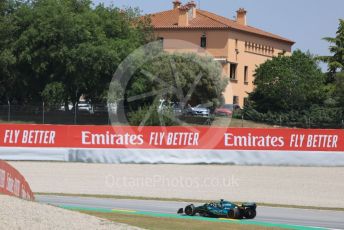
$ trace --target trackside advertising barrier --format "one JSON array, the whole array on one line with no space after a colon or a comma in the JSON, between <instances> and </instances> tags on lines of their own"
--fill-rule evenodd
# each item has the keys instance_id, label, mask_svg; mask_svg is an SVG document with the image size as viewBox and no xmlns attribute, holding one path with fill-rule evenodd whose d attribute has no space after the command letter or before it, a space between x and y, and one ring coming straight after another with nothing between
<instances>
[{"instance_id":1,"label":"trackside advertising barrier","mask_svg":"<svg viewBox=\"0 0 344 230\"><path fill-rule=\"evenodd\" d=\"M277 129L225 128L203 127L150 127L108 126L76 126L54 125L0 125L0 158L16 160L57 160L114 163L221 163L248 164L274 164L277 158L277 163L288 164L308 164L309 160L317 160L318 164L333 165L344 164L344 130ZM49 158L49 154L55 159Z\"/></svg>"},{"instance_id":2,"label":"trackside advertising barrier","mask_svg":"<svg viewBox=\"0 0 344 230\"><path fill-rule=\"evenodd\" d=\"M4 194L18 197L23 199L30 200L34 200L34 196L32 192L30 187L24 177L14 168L10 165L4 161L0 161L0 194Z\"/></svg>"}]
</instances>

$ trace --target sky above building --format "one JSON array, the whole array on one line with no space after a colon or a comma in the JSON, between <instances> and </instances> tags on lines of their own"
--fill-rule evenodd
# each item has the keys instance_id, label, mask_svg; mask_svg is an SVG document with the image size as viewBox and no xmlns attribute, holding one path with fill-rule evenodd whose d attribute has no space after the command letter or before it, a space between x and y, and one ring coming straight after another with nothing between
<instances>
[{"instance_id":1,"label":"sky above building","mask_svg":"<svg viewBox=\"0 0 344 230\"><path fill-rule=\"evenodd\" d=\"M234 20L237 8L244 7L248 12L247 19L249 25L262 29L275 34L283 36L296 42L292 50L299 49L303 51L309 51L313 54L318 55L329 55L328 48L329 44L321 39L324 37L334 37L339 24L339 18L344 19L344 0L287 0L289 1L281 0L197 0L196 2L201 9L209 11ZM103 3L107 6L111 4L117 7L137 7L141 10L143 14L152 13L172 9L172 0L93 0L94 4ZM188 0L182 0L184 4Z\"/></svg>"}]
</instances>

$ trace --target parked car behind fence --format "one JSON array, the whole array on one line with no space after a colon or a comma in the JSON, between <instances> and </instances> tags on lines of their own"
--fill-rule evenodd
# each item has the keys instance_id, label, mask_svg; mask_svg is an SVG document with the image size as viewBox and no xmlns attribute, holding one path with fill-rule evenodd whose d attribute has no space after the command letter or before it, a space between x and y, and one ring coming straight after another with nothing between
<instances>
[{"instance_id":1,"label":"parked car behind fence","mask_svg":"<svg viewBox=\"0 0 344 230\"><path fill-rule=\"evenodd\" d=\"M233 112L234 112L241 109L239 105L235 104L225 104L221 106L222 107L216 109L215 112L214 112L216 116L228 116L226 117L232 116Z\"/></svg>"}]
</instances>

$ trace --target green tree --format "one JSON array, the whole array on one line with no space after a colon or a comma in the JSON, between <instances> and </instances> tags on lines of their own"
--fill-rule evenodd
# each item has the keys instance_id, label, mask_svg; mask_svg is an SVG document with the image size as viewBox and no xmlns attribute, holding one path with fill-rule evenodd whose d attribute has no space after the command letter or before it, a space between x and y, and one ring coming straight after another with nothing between
<instances>
[{"instance_id":1,"label":"green tree","mask_svg":"<svg viewBox=\"0 0 344 230\"><path fill-rule=\"evenodd\" d=\"M0 23L0 55L1 61L0 80L7 88L15 85L13 92L3 92L0 87L0 99L8 98L19 103L27 103L42 102L41 93L49 83L59 82L63 85L66 95L66 100L77 101L80 95L84 95L94 101L102 100L101 96L108 87L112 77L119 63L132 51L152 38L148 21L138 19L138 11L131 9L121 10L117 8L100 5L93 7L90 0L34 0L23 3L16 1L8 1L16 4L1 11L2 15ZM0 9L4 8L2 4Z\"/></svg>"},{"instance_id":2,"label":"green tree","mask_svg":"<svg viewBox=\"0 0 344 230\"><path fill-rule=\"evenodd\" d=\"M42 93L42 97L44 102L49 108L53 109L61 107L61 106L66 100L66 95L65 88L63 84L59 82L53 82L46 85Z\"/></svg>"},{"instance_id":3,"label":"green tree","mask_svg":"<svg viewBox=\"0 0 344 230\"><path fill-rule=\"evenodd\" d=\"M325 56L318 58L328 64L328 73L329 77L330 85L334 85L335 90L334 91L334 97L341 108L344 108L344 20L340 18L339 22L339 26L336 33L336 37L332 38L333 37L327 37L323 39L327 41L332 45L328 48L333 56Z\"/></svg>"},{"instance_id":4,"label":"green tree","mask_svg":"<svg viewBox=\"0 0 344 230\"><path fill-rule=\"evenodd\" d=\"M181 102L192 105L203 104L207 104L213 108L219 105L223 100L223 93L229 81L222 76L222 70L221 65L210 57L204 57L191 53L177 53L171 54L167 53L163 53L145 64L140 68L136 72L129 82L124 93L125 100L132 98L138 98L126 104L134 111L143 106L150 106L159 103L159 99L165 99L174 102Z\"/></svg>"},{"instance_id":5,"label":"green tree","mask_svg":"<svg viewBox=\"0 0 344 230\"><path fill-rule=\"evenodd\" d=\"M161 51L161 44L154 43L146 46L143 50L139 49L124 62L124 66L119 67L119 73L117 72L108 95L109 103L117 102L121 107L122 103L125 109L120 112L120 120L124 114L131 125L173 125L179 123L172 110L173 103L179 103L180 107L191 105L203 104L210 109L217 107L223 100L223 93L228 83L228 79L222 76L222 65L209 56L201 56L194 53L169 53ZM163 109L159 106L164 103Z\"/></svg>"},{"instance_id":6,"label":"green tree","mask_svg":"<svg viewBox=\"0 0 344 230\"><path fill-rule=\"evenodd\" d=\"M339 105L343 110L344 112L344 72L339 72L341 73L337 73L336 78L335 91L335 95L337 98L337 102L338 100Z\"/></svg>"},{"instance_id":7,"label":"green tree","mask_svg":"<svg viewBox=\"0 0 344 230\"><path fill-rule=\"evenodd\" d=\"M344 70L344 20L340 18L339 22L339 26L336 35L337 36L333 38L331 37L327 37L323 39L327 41L332 45L329 47L330 53L331 51L332 56L325 56L319 57L319 59L327 63L328 63L329 79L330 82L333 82L335 79L335 73L338 72L343 72Z\"/></svg>"},{"instance_id":8,"label":"green tree","mask_svg":"<svg viewBox=\"0 0 344 230\"><path fill-rule=\"evenodd\" d=\"M21 2L12 0L4 0L0 2L0 103L5 103L12 98L16 90L20 87L16 87L18 80L18 72L15 66L17 59L13 53L11 45L15 40L14 31L15 31L15 27L11 22L9 15L10 15L21 6Z\"/></svg>"},{"instance_id":9,"label":"green tree","mask_svg":"<svg viewBox=\"0 0 344 230\"><path fill-rule=\"evenodd\" d=\"M254 104L254 108L263 113L269 112L286 112L292 110L303 110L308 108L314 104L322 104L326 97L324 86L324 77L314 58L310 55L297 50L290 56L279 56L267 61L258 67L256 71L254 83L256 87L254 91L250 94L250 99Z\"/></svg>"}]
</instances>

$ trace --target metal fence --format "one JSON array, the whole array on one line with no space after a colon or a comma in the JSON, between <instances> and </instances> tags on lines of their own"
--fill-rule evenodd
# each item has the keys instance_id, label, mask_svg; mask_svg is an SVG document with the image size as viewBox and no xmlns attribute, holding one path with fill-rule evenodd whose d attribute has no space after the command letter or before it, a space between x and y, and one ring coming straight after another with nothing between
<instances>
[{"instance_id":1,"label":"metal fence","mask_svg":"<svg viewBox=\"0 0 344 230\"><path fill-rule=\"evenodd\" d=\"M112 121L119 125L122 124L127 124L127 120L123 121L116 118L116 115L112 114L112 119L110 119L107 106L106 104L80 105L76 106L70 105L67 111L62 106L58 108L49 108L42 103L41 105L14 105L10 103L6 105L0 105L0 123L12 123L51 124L82 125L109 125ZM258 121L253 121L250 117L239 112L233 115L233 119L229 122L223 117L216 117L212 115L208 117L186 116L178 117L184 125L214 125L222 127L245 127L249 128L254 127L264 127L268 126L285 127L308 128L329 128L344 129L344 118L335 122L328 123L324 121L317 121L311 117L303 117L301 122L299 121L286 120L282 118L278 119Z\"/></svg>"},{"instance_id":2,"label":"metal fence","mask_svg":"<svg viewBox=\"0 0 344 230\"><path fill-rule=\"evenodd\" d=\"M87 109L81 107L73 106L66 111L63 107L59 108L50 108L44 105L13 105L10 104L6 105L0 105L0 122L5 123L23 123L46 124L66 124L85 125L89 124L100 125L106 125L110 123L106 105L95 105L91 108Z\"/></svg>"},{"instance_id":3,"label":"metal fence","mask_svg":"<svg viewBox=\"0 0 344 230\"><path fill-rule=\"evenodd\" d=\"M127 108L116 108L116 111L121 114L118 116L114 113L109 116L108 107L106 104L94 104L92 105L84 103L78 104L78 106L69 104L67 111L65 109L63 105L58 108L49 108L42 103L41 105L14 105L10 104L6 105L0 105L0 123L14 123L50 124L85 125L107 125L111 124L122 125L120 124L127 125L129 120L125 112ZM193 125L211 125L214 117L183 116L178 118L181 123Z\"/></svg>"}]
</instances>

